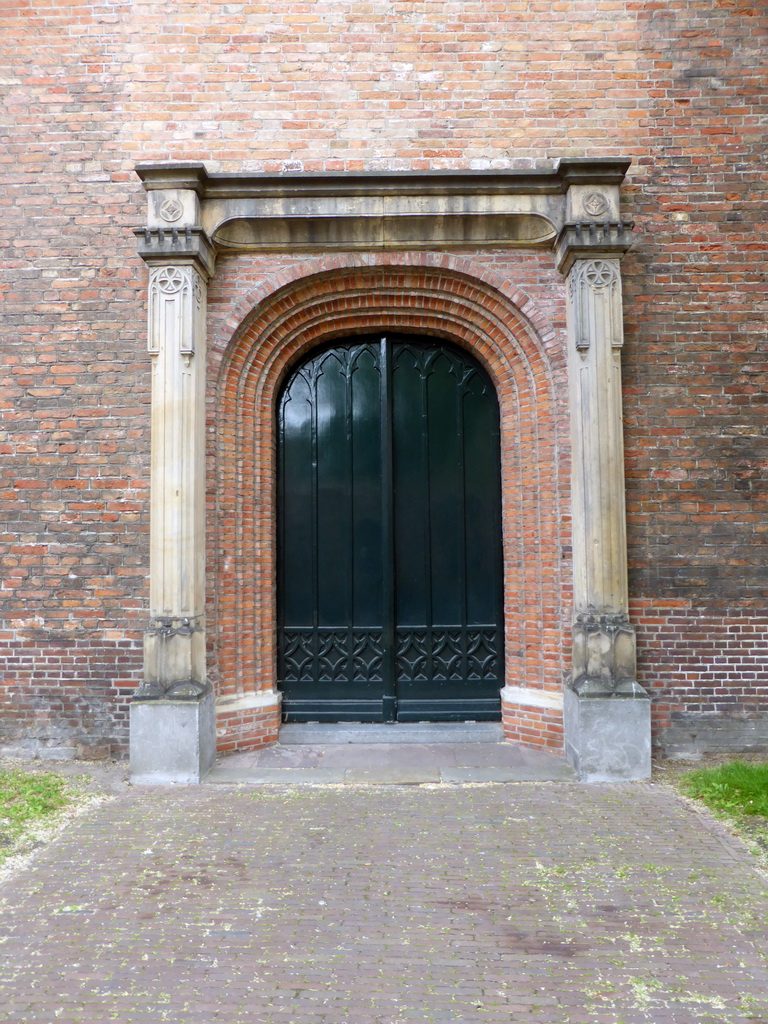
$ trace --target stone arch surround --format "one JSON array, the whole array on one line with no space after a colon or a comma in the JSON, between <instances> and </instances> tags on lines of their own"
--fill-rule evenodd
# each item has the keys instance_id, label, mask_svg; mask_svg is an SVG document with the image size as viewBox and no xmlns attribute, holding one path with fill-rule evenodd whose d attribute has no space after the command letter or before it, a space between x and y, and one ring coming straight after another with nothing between
<instances>
[{"instance_id":1,"label":"stone arch surround","mask_svg":"<svg viewBox=\"0 0 768 1024\"><path fill-rule=\"evenodd\" d=\"M501 275L464 258L422 253L411 256L379 254L364 261L355 256L308 260L263 282L258 290L241 298L212 344L210 370L216 375L213 449L215 472L215 512L209 532L209 571L216 605L210 620L214 637L218 746L221 751L247 749L275 741L279 722L279 698L275 683L275 400L280 384L293 364L311 348L335 338L382 330L444 337L470 350L485 365L497 389L501 411L505 589L505 686L502 703L505 734L513 739L562 750L562 686L571 576L567 506L568 459L566 358L560 338L529 297Z\"/></svg>"}]
</instances>

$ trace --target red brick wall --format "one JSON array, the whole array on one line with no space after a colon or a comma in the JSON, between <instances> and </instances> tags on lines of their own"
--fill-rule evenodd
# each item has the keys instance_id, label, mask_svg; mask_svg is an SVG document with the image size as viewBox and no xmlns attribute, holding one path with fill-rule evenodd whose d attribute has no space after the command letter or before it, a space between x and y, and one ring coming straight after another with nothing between
<instances>
[{"instance_id":1,"label":"red brick wall","mask_svg":"<svg viewBox=\"0 0 768 1024\"><path fill-rule=\"evenodd\" d=\"M624 359L631 590L639 618L653 613L654 627L639 622L641 681L658 695L657 725L673 733L717 709L737 724L767 713L764 675L767 393L764 276L765 5L738 2L617 3L612 0L570 0L558 5L453 0L233 3L216 0L97 4L53 1L7 5L0 15L3 99L0 288L3 312L0 372L0 606L0 745L63 751L125 743L125 702L141 671L141 632L147 609L148 358L145 351L145 276L130 229L143 223L143 192L131 169L138 160L205 159L212 170L307 170L526 167L562 156L631 156L624 212L637 223L637 243L624 263L626 340ZM257 261L225 259L212 288L211 334L220 347L234 310L274 272ZM524 288L562 339L561 297L548 257L516 254L509 267L511 286ZM471 256L505 271L506 254ZM734 635L741 637L739 648L714 639Z\"/></svg>"},{"instance_id":2,"label":"red brick wall","mask_svg":"<svg viewBox=\"0 0 768 1024\"><path fill-rule=\"evenodd\" d=\"M516 707L514 717L503 721L504 735L508 741L531 747L557 751L562 751L564 741L563 718L562 710L556 710L528 705Z\"/></svg>"},{"instance_id":3,"label":"red brick wall","mask_svg":"<svg viewBox=\"0 0 768 1024\"><path fill-rule=\"evenodd\" d=\"M653 682L652 726L658 752L668 756L702 752L713 749L764 749L766 745L765 715L768 686L768 614L731 607L719 611L693 606L691 601L671 598L633 601L632 616L637 628L641 676Z\"/></svg>"},{"instance_id":4,"label":"red brick wall","mask_svg":"<svg viewBox=\"0 0 768 1024\"><path fill-rule=\"evenodd\" d=\"M766 649L766 528L768 509L768 374L764 264L766 252L764 142L767 10L764 4L649 4L641 18L644 63L650 80L641 132L648 151L639 157L630 202L643 239L624 263L627 330L624 367L631 592L637 611L641 678L654 695L657 745L665 752L733 745L740 730L745 746L768 744L768 653ZM714 727L714 714L730 717L733 728Z\"/></svg>"},{"instance_id":5,"label":"red brick wall","mask_svg":"<svg viewBox=\"0 0 768 1024\"><path fill-rule=\"evenodd\" d=\"M136 262L127 226L140 215L137 192L120 140L119 114L126 80L117 63L123 51L113 8L51 2L4 4L0 20L3 127L0 142L3 187L0 193L0 301L2 308L0 371L0 741L5 749L66 753L103 752L126 741L128 699L141 668L141 636L146 610L148 498L147 428L149 367L144 353L143 270Z\"/></svg>"}]
</instances>

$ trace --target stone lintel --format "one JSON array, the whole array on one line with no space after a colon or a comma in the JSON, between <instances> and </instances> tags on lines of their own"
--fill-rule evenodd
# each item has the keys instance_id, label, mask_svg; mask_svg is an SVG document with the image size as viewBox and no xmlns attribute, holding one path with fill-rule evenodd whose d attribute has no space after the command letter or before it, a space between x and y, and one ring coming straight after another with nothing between
<instances>
[{"instance_id":1,"label":"stone lintel","mask_svg":"<svg viewBox=\"0 0 768 1024\"><path fill-rule=\"evenodd\" d=\"M618 218L618 190L630 161L611 159L562 160L544 169L392 172L209 173L202 163L139 164L136 170L150 196L147 236L138 249L145 260L160 259L184 243L167 241L167 237L184 239L196 258L205 259L183 231L190 226L194 232L202 225L208 235L209 265L214 249L297 251L311 249L439 248L445 246L497 247L552 246L568 221L583 216L604 221Z\"/></svg>"},{"instance_id":2,"label":"stone lintel","mask_svg":"<svg viewBox=\"0 0 768 1024\"><path fill-rule=\"evenodd\" d=\"M548 247L555 238L555 228L547 217L533 212L497 212L486 210L458 213L426 209L409 213L404 208L383 214L379 206L387 205L385 200L375 203L375 207L353 216L340 216L332 209L323 210L319 204L305 217L288 201L275 200L269 210L264 204L235 219L217 223L223 214L222 204L215 202L206 210L206 224L213 232L213 239L219 251L321 251L387 249L434 249L444 247Z\"/></svg>"},{"instance_id":3,"label":"stone lintel","mask_svg":"<svg viewBox=\"0 0 768 1024\"><path fill-rule=\"evenodd\" d=\"M254 196L381 195L389 194L448 195L483 193L530 194L563 194L573 185L620 186L632 161L625 158L562 159L549 168L537 169L343 172L288 172L279 174L259 172L208 172L204 164L199 162L141 163L135 166L146 190L186 189L194 191L203 199L249 198Z\"/></svg>"}]
</instances>

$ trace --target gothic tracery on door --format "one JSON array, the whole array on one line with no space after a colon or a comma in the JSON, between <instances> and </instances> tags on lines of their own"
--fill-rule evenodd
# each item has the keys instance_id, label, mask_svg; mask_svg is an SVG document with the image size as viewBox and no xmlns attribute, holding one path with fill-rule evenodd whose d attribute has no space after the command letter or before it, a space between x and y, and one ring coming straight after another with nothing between
<instances>
[{"instance_id":1,"label":"gothic tracery on door","mask_svg":"<svg viewBox=\"0 0 768 1024\"><path fill-rule=\"evenodd\" d=\"M434 339L392 335L351 338L312 352L288 377L278 401L279 492L278 671L286 721L386 721L499 719L503 671L502 575L499 416L495 390L485 372L466 351Z\"/></svg>"}]
</instances>

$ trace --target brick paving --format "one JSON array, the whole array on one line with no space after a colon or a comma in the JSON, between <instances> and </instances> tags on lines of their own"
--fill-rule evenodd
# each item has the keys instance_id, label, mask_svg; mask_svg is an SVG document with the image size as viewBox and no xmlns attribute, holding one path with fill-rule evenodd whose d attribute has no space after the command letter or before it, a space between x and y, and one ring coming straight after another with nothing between
<instances>
[{"instance_id":1,"label":"brick paving","mask_svg":"<svg viewBox=\"0 0 768 1024\"><path fill-rule=\"evenodd\" d=\"M198 1024L339 1024L495 1024L536 1021L552 1024L694 1024L768 1021L768 882L741 848L665 789L645 784L601 786L557 782L463 786L221 786L126 790L79 820L0 890L0 1002L3 1021L72 1024Z\"/></svg>"}]
</instances>

